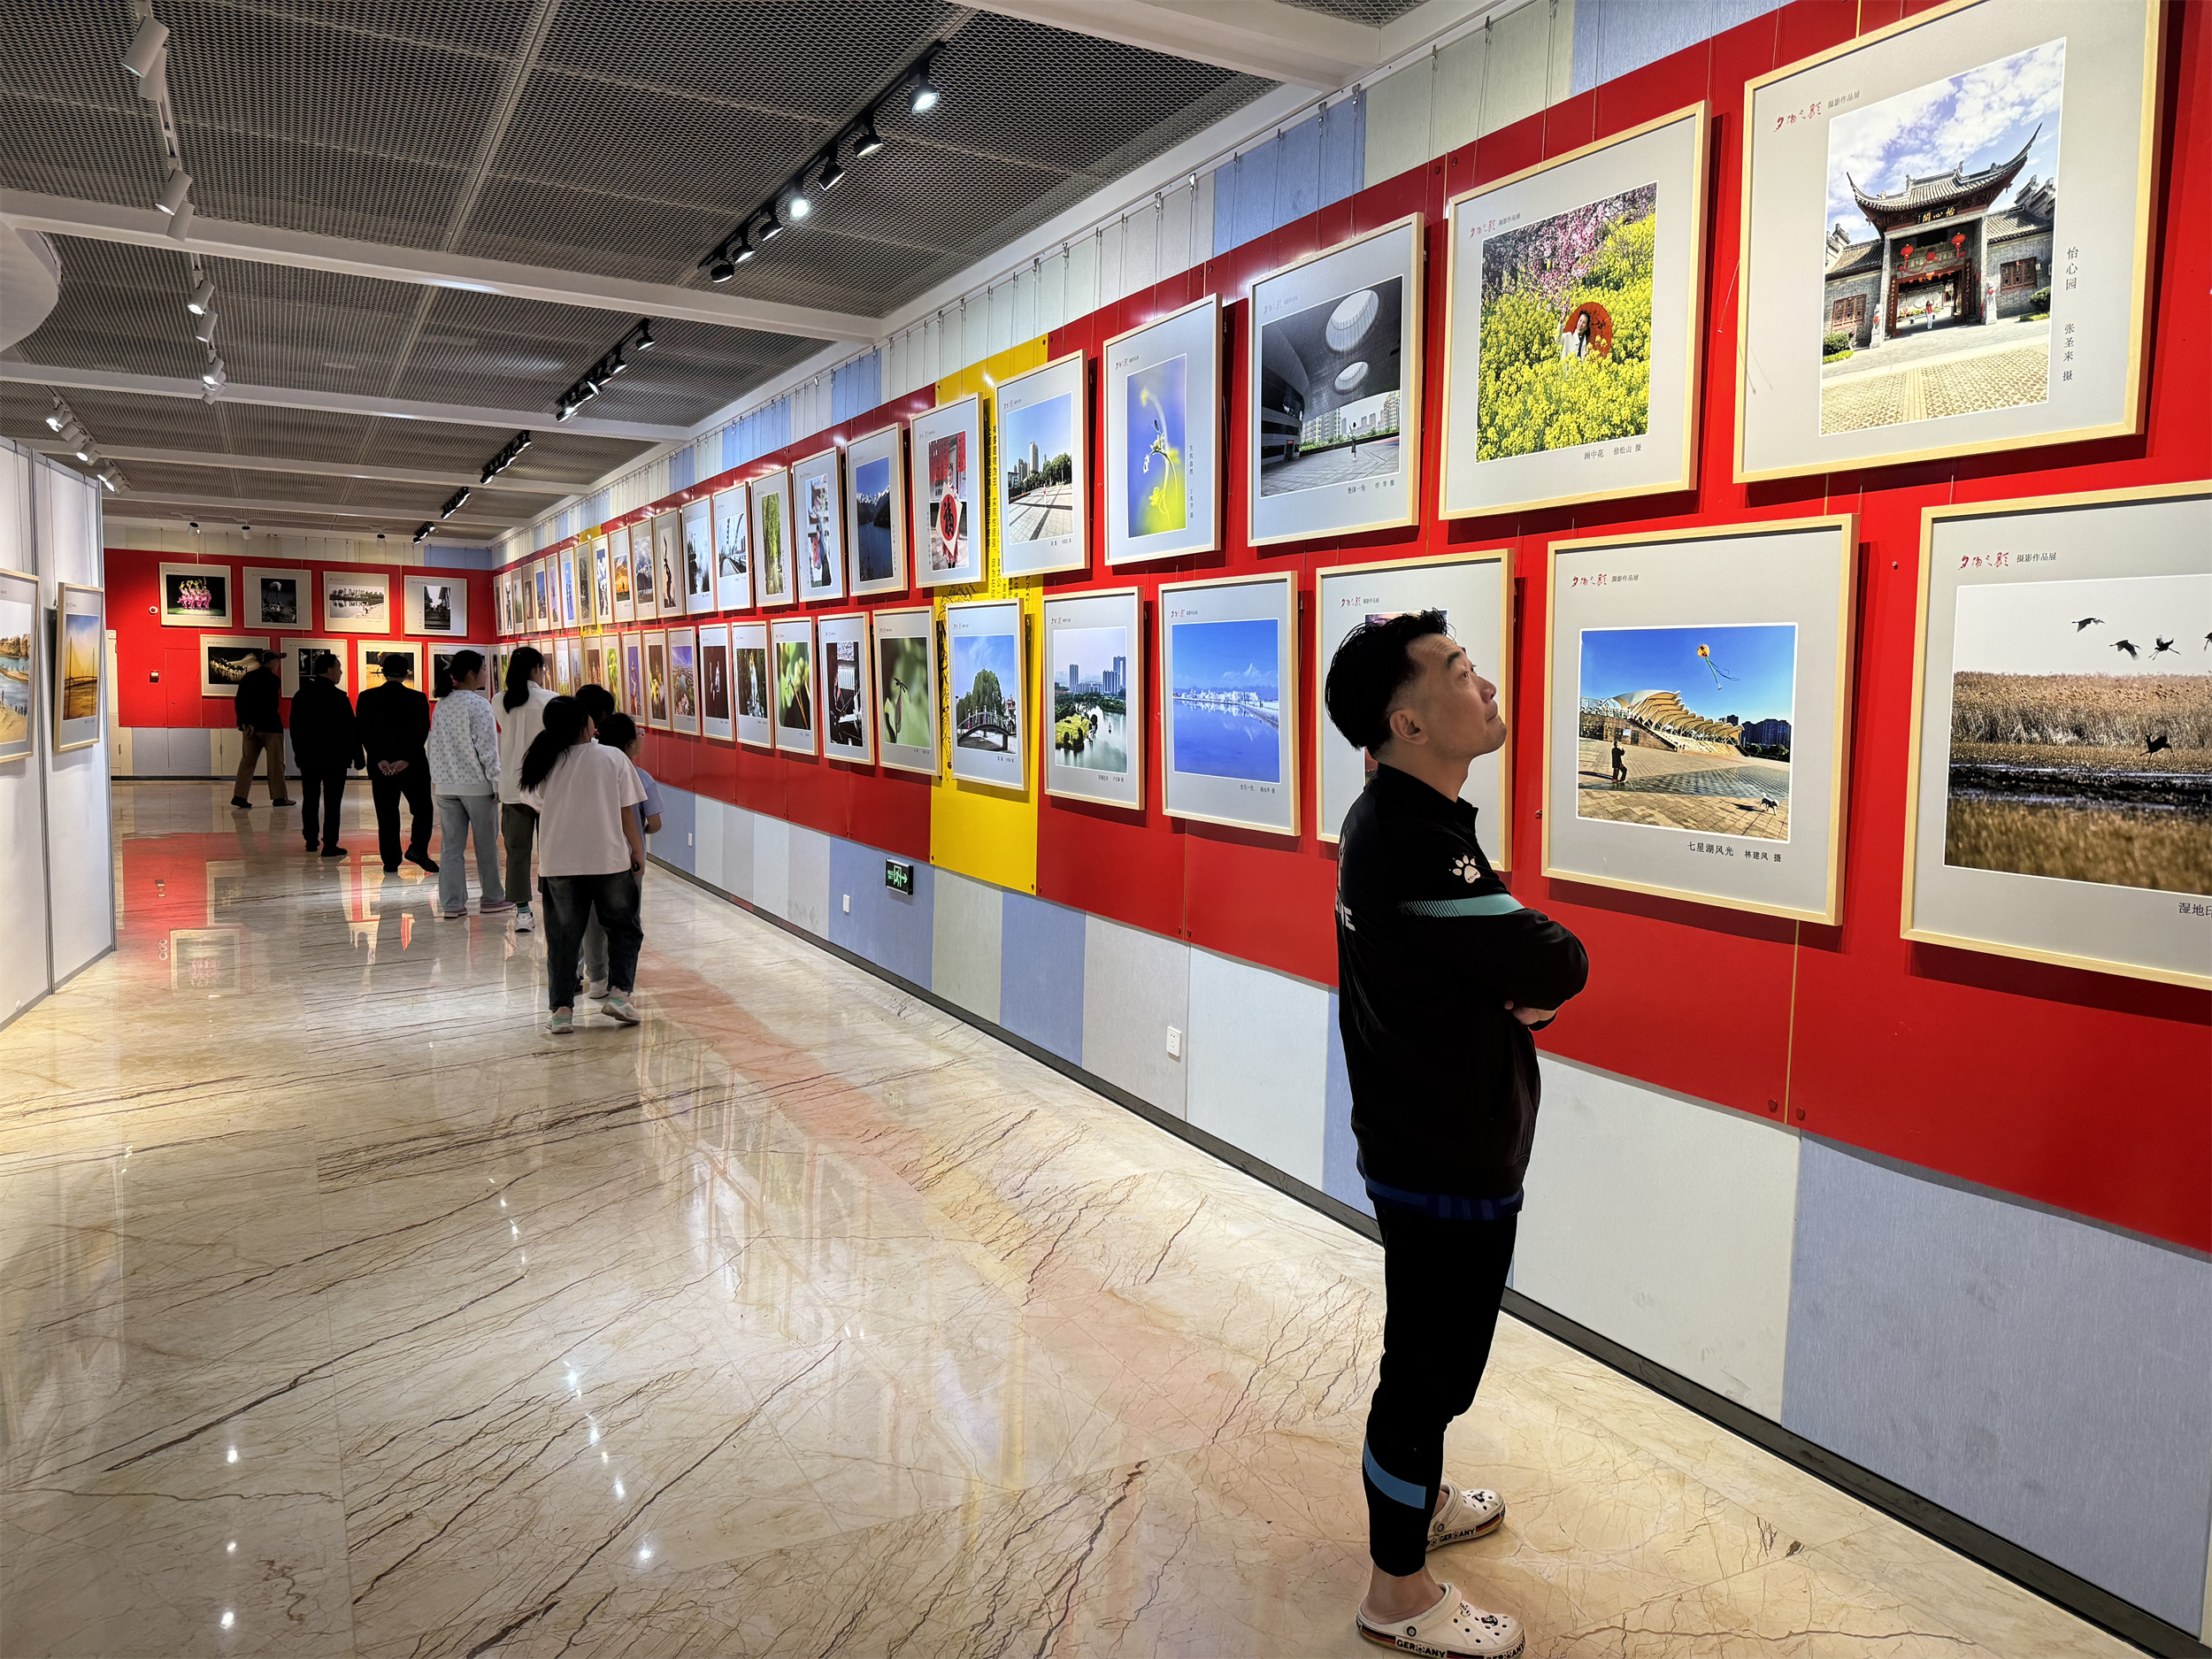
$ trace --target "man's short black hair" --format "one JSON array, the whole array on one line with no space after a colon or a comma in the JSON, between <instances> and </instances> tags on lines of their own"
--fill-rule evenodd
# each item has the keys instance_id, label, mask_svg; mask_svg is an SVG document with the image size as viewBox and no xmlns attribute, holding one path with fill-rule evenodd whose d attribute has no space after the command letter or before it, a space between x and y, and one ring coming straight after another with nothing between
<instances>
[{"instance_id":1,"label":"man's short black hair","mask_svg":"<svg viewBox=\"0 0 2212 1659\"><path fill-rule=\"evenodd\" d=\"M637 729L632 718L626 713L611 712L603 718L595 717L599 743L626 750L637 738Z\"/></svg>"},{"instance_id":2,"label":"man's short black hair","mask_svg":"<svg viewBox=\"0 0 2212 1659\"><path fill-rule=\"evenodd\" d=\"M1388 713L1398 693L1418 672L1409 648L1418 638L1448 632L1443 611L1432 609L1361 622L1349 632L1334 654L1325 679L1325 703L1331 719L1346 740L1358 749L1376 753L1391 741Z\"/></svg>"},{"instance_id":3,"label":"man's short black hair","mask_svg":"<svg viewBox=\"0 0 2212 1659\"><path fill-rule=\"evenodd\" d=\"M414 660L411 653L393 651L382 653L380 658L380 665L388 680L403 681L412 677Z\"/></svg>"},{"instance_id":4,"label":"man's short black hair","mask_svg":"<svg viewBox=\"0 0 2212 1659\"><path fill-rule=\"evenodd\" d=\"M576 700L596 724L603 725L608 716L614 712L616 705L611 693L605 687L595 683L588 682L578 688L575 694Z\"/></svg>"}]
</instances>

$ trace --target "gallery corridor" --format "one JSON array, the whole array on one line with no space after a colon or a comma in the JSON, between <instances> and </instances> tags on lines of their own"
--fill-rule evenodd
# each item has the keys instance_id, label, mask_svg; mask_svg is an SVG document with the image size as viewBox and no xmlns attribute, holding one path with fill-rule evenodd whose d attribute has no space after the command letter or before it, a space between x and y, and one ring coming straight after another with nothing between
<instances>
[{"instance_id":1,"label":"gallery corridor","mask_svg":"<svg viewBox=\"0 0 2212 1659\"><path fill-rule=\"evenodd\" d=\"M1349 1655L1366 1567L1358 1455L1382 1313L1379 1252L1363 1240L949 1016L662 870L648 876L641 1026L544 1034L541 936L434 917L434 882L380 874L364 790L349 803L348 859L302 858L291 813L233 813L219 784L117 787L119 948L0 1034L1 1651L26 1655ZM1448 1466L1509 1499L1502 1532L1443 1555L1440 1572L1527 1621L1531 1655L2082 1656L2134 1651L1509 1317L1476 1410L1455 1429Z\"/></svg>"}]
</instances>

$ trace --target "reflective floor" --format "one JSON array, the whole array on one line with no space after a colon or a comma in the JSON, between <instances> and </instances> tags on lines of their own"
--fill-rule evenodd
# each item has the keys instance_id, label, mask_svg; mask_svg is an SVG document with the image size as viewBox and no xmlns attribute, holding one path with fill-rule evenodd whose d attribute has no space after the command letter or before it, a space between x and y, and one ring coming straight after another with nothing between
<instances>
[{"instance_id":1,"label":"reflective floor","mask_svg":"<svg viewBox=\"0 0 2212 1659\"><path fill-rule=\"evenodd\" d=\"M1365 1572L1358 1448L1383 1311L1375 1247L924 1004L662 872L648 879L642 1027L543 1035L541 937L434 918L431 882L380 875L362 797L349 803L348 860L302 858L292 814L233 815L219 785L119 787L121 948L0 1035L0 1654L21 1655L1294 1655L1364 1652L1350 1624ZM2116 1655L2133 1651L1510 1318L1475 1410L1453 1432L1450 1467L1509 1499L1502 1532L1437 1558L1476 1599L1520 1614L1540 1655Z\"/></svg>"}]
</instances>

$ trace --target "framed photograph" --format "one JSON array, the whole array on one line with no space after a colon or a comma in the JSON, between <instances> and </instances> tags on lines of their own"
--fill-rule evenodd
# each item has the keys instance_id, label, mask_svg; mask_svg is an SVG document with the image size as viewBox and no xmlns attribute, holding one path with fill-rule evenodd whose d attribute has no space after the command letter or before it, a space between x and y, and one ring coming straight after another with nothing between
<instances>
[{"instance_id":1,"label":"framed photograph","mask_svg":"<svg viewBox=\"0 0 2212 1659\"><path fill-rule=\"evenodd\" d=\"M2134 434L2143 429L2145 325L2159 125L2162 6L2154 0L2062 0L2039 5L1955 0L1747 84L1735 479L1747 481Z\"/></svg>"},{"instance_id":2,"label":"framed photograph","mask_svg":"<svg viewBox=\"0 0 2212 1659\"><path fill-rule=\"evenodd\" d=\"M239 621L242 626L270 629L304 629L312 626L312 571L305 569L246 566L241 574L242 599Z\"/></svg>"},{"instance_id":3,"label":"framed photograph","mask_svg":"<svg viewBox=\"0 0 2212 1659\"><path fill-rule=\"evenodd\" d=\"M346 683L349 675L350 642L342 638L287 638L280 642L282 659L280 669L280 696L288 699L296 695L303 670L303 665L326 653L336 657L341 664L342 683Z\"/></svg>"},{"instance_id":4,"label":"framed photograph","mask_svg":"<svg viewBox=\"0 0 2212 1659\"><path fill-rule=\"evenodd\" d=\"M741 484L714 494L710 505L715 547L715 608L725 611L750 609L753 602L747 487Z\"/></svg>"},{"instance_id":5,"label":"framed photograph","mask_svg":"<svg viewBox=\"0 0 2212 1659\"><path fill-rule=\"evenodd\" d=\"M664 618L681 617L685 612L687 592L682 560L683 543L681 517L679 511L672 510L657 515L652 521L653 544L657 565L657 589L659 614Z\"/></svg>"},{"instance_id":6,"label":"framed photograph","mask_svg":"<svg viewBox=\"0 0 2212 1659\"><path fill-rule=\"evenodd\" d=\"M787 468L752 480L749 488L753 513L753 543L756 563L756 603L764 609L788 605L795 602L795 573L794 568L790 474Z\"/></svg>"},{"instance_id":7,"label":"framed photograph","mask_svg":"<svg viewBox=\"0 0 2212 1659\"><path fill-rule=\"evenodd\" d=\"M1164 803L1169 815L1293 835L1298 832L1295 727L1296 609L1295 574L1286 573L1162 585L1158 590Z\"/></svg>"},{"instance_id":8,"label":"framed photograph","mask_svg":"<svg viewBox=\"0 0 2212 1659\"><path fill-rule=\"evenodd\" d=\"M518 566L504 572L504 581L507 598L507 632L513 635L519 635L527 626L527 607L523 595L527 578L525 567Z\"/></svg>"},{"instance_id":9,"label":"framed photograph","mask_svg":"<svg viewBox=\"0 0 2212 1659\"><path fill-rule=\"evenodd\" d=\"M603 534L592 538L589 554L591 574L590 590L592 596L591 613L588 619L590 626L604 627L612 620L612 601L610 537Z\"/></svg>"},{"instance_id":10,"label":"framed photograph","mask_svg":"<svg viewBox=\"0 0 2212 1659\"><path fill-rule=\"evenodd\" d=\"M582 550L572 544L554 556L560 603L560 614L557 626L566 629L579 626L578 564Z\"/></svg>"},{"instance_id":11,"label":"framed photograph","mask_svg":"<svg viewBox=\"0 0 2212 1659\"><path fill-rule=\"evenodd\" d=\"M160 621L165 626L200 628L232 626L234 623L232 591L233 575L228 565L163 563L158 565Z\"/></svg>"},{"instance_id":12,"label":"framed photograph","mask_svg":"<svg viewBox=\"0 0 2212 1659\"><path fill-rule=\"evenodd\" d=\"M1079 351L1002 382L995 388L994 405L1001 573L1014 576L1087 569L1089 562L1087 531L1087 359Z\"/></svg>"},{"instance_id":13,"label":"framed photograph","mask_svg":"<svg viewBox=\"0 0 2212 1659\"><path fill-rule=\"evenodd\" d=\"M1450 203L1440 513L1454 519L1694 488L1702 307L1708 106L1702 102L1455 197Z\"/></svg>"},{"instance_id":14,"label":"framed photograph","mask_svg":"<svg viewBox=\"0 0 2212 1659\"><path fill-rule=\"evenodd\" d=\"M671 716L669 672L666 630L646 630L641 636L644 668L644 723L651 729L666 731L673 729Z\"/></svg>"},{"instance_id":15,"label":"framed photograph","mask_svg":"<svg viewBox=\"0 0 2212 1659\"><path fill-rule=\"evenodd\" d=\"M848 447L846 459L847 520L851 539L851 588L856 596L908 590L908 523L905 483L905 428L895 425L856 440Z\"/></svg>"},{"instance_id":16,"label":"framed photograph","mask_svg":"<svg viewBox=\"0 0 2212 1659\"><path fill-rule=\"evenodd\" d=\"M388 571L326 569L322 574L322 618L326 634L387 634L397 632L390 606L392 579Z\"/></svg>"},{"instance_id":17,"label":"framed photograph","mask_svg":"<svg viewBox=\"0 0 2212 1659\"><path fill-rule=\"evenodd\" d=\"M601 639L595 636L586 636L581 642L582 659L580 685L588 684L597 685L609 691L619 710L618 691L611 686L606 675L605 663L606 652ZM434 676L435 672L435 656L434 652Z\"/></svg>"},{"instance_id":18,"label":"framed photograph","mask_svg":"<svg viewBox=\"0 0 2212 1659\"><path fill-rule=\"evenodd\" d=\"M733 673L736 686L735 732L738 741L766 748L774 747L772 707L773 689L768 625L761 621L732 624L730 632Z\"/></svg>"},{"instance_id":19,"label":"framed photograph","mask_svg":"<svg viewBox=\"0 0 2212 1659\"><path fill-rule=\"evenodd\" d=\"M554 626L556 605L548 559L541 557L531 561L526 595L529 629L534 632L542 631Z\"/></svg>"},{"instance_id":20,"label":"framed photograph","mask_svg":"<svg viewBox=\"0 0 2212 1659\"><path fill-rule=\"evenodd\" d=\"M972 394L915 419L911 424L912 545L917 580L925 587L975 583L985 578L981 503L978 488L983 458L980 396Z\"/></svg>"},{"instance_id":21,"label":"framed photograph","mask_svg":"<svg viewBox=\"0 0 2212 1659\"><path fill-rule=\"evenodd\" d=\"M823 755L832 758L866 764L874 760L872 732L873 706L867 614L856 611L818 618L817 634Z\"/></svg>"},{"instance_id":22,"label":"framed photograph","mask_svg":"<svg viewBox=\"0 0 2212 1659\"><path fill-rule=\"evenodd\" d=\"M474 651L484 659L488 669L492 665L495 653L495 648L485 644L440 641L427 648L429 664L427 682L418 687L436 701L451 695L455 687L452 666L454 658L464 650ZM488 672L485 691L488 695L492 694L493 682Z\"/></svg>"},{"instance_id":23,"label":"framed photograph","mask_svg":"<svg viewBox=\"0 0 2212 1659\"><path fill-rule=\"evenodd\" d=\"M1850 514L1707 529L1555 541L1549 547L1542 872L1547 876L1826 925L1839 919L1856 549L1855 518Z\"/></svg>"},{"instance_id":24,"label":"framed photograph","mask_svg":"<svg viewBox=\"0 0 2212 1659\"><path fill-rule=\"evenodd\" d=\"M465 638L468 632L468 595L465 580L458 575L420 575L410 573L402 578L404 611L404 632L411 634Z\"/></svg>"},{"instance_id":25,"label":"framed photograph","mask_svg":"<svg viewBox=\"0 0 2212 1659\"><path fill-rule=\"evenodd\" d=\"M1133 588L1046 597L1043 609L1045 680L1053 698L1048 718L1040 718L1044 787L1047 794L1141 810L1144 777L1141 594Z\"/></svg>"},{"instance_id":26,"label":"framed photograph","mask_svg":"<svg viewBox=\"0 0 2212 1659\"><path fill-rule=\"evenodd\" d=\"M811 755L817 752L816 708L818 701L813 656L815 626L810 616L778 619L772 626L774 725L774 745L778 750Z\"/></svg>"},{"instance_id":27,"label":"framed photograph","mask_svg":"<svg viewBox=\"0 0 2212 1659\"><path fill-rule=\"evenodd\" d=\"M672 729L679 733L696 735L700 733L700 705L697 637L695 628L684 627L667 631L669 712Z\"/></svg>"},{"instance_id":28,"label":"framed photograph","mask_svg":"<svg viewBox=\"0 0 2212 1659\"><path fill-rule=\"evenodd\" d=\"M1102 349L1101 410L1106 478L1105 563L1108 566L1215 550L1221 545L1223 424L1220 384L1221 314L1218 296L1211 296L1107 342Z\"/></svg>"},{"instance_id":29,"label":"framed photograph","mask_svg":"<svg viewBox=\"0 0 2212 1659\"><path fill-rule=\"evenodd\" d=\"M2198 987L2212 987L2212 485L2200 483L1924 510L1901 929L1909 940Z\"/></svg>"},{"instance_id":30,"label":"framed photograph","mask_svg":"<svg viewBox=\"0 0 2212 1659\"><path fill-rule=\"evenodd\" d=\"M0 569L0 764L29 757L35 748L35 688L36 685L39 583L35 574Z\"/></svg>"},{"instance_id":31,"label":"framed photograph","mask_svg":"<svg viewBox=\"0 0 2212 1659\"><path fill-rule=\"evenodd\" d=\"M628 528L632 554L634 615L637 621L651 620L659 614L656 582L656 564L653 549L653 527L650 519L640 518Z\"/></svg>"},{"instance_id":32,"label":"framed photograph","mask_svg":"<svg viewBox=\"0 0 2212 1659\"><path fill-rule=\"evenodd\" d=\"M272 649L270 638L265 635L202 634L199 639L202 674L201 696L235 698L238 682L259 665L258 653Z\"/></svg>"},{"instance_id":33,"label":"framed photograph","mask_svg":"<svg viewBox=\"0 0 2212 1659\"><path fill-rule=\"evenodd\" d=\"M935 775L940 769L936 731L937 630L932 607L878 610L872 616L878 716L877 736L880 763L887 767Z\"/></svg>"},{"instance_id":34,"label":"framed photograph","mask_svg":"<svg viewBox=\"0 0 2212 1659\"><path fill-rule=\"evenodd\" d=\"M1256 546L1417 524L1419 509L1424 216L1417 213L1260 279L1252 285L1248 406L1252 439L1248 464L1249 541Z\"/></svg>"},{"instance_id":35,"label":"framed photograph","mask_svg":"<svg viewBox=\"0 0 2212 1659\"><path fill-rule=\"evenodd\" d=\"M641 635L633 631L620 635L620 659L622 708L641 725L647 722L648 708L645 691L644 656Z\"/></svg>"},{"instance_id":36,"label":"framed photograph","mask_svg":"<svg viewBox=\"0 0 2212 1659\"><path fill-rule=\"evenodd\" d=\"M556 689L559 695L573 695L580 682L580 643L577 635L563 635L554 642L554 657L556 664Z\"/></svg>"},{"instance_id":37,"label":"framed photograph","mask_svg":"<svg viewBox=\"0 0 2212 1659\"><path fill-rule=\"evenodd\" d=\"M730 741L734 736L730 629L726 623L702 626L697 633L697 675L700 729L703 736L712 741Z\"/></svg>"},{"instance_id":38,"label":"framed photograph","mask_svg":"<svg viewBox=\"0 0 2212 1659\"><path fill-rule=\"evenodd\" d=\"M946 648L949 660L949 724L954 777L1018 791L1026 787L1025 754L1027 737L1021 607L1018 599L951 602L945 608Z\"/></svg>"},{"instance_id":39,"label":"framed photograph","mask_svg":"<svg viewBox=\"0 0 2212 1659\"><path fill-rule=\"evenodd\" d=\"M834 447L797 463L791 470L792 504L797 534L797 588L802 601L835 600L845 595L842 451Z\"/></svg>"},{"instance_id":40,"label":"framed photograph","mask_svg":"<svg viewBox=\"0 0 2212 1659\"><path fill-rule=\"evenodd\" d=\"M1460 551L1446 557L1325 567L1317 572L1317 611L1312 694L1315 705L1318 840L1340 840L1344 817L1364 787L1371 767L1366 751L1353 748L1329 719L1322 702L1328 666L1355 626L1406 612L1440 610L1452 639L1465 651L1478 675L1495 687L1498 711L1512 726L1511 551L1509 548ZM1460 796L1476 810L1479 834L1494 868L1511 867L1510 760L1513 745L1509 736L1505 747L1474 762Z\"/></svg>"},{"instance_id":41,"label":"framed photograph","mask_svg":"<svg viewBox=\"0 0 2212 1659\"><path fill-rule=\"evenodd\" d=\"M355 695L386 683L389 678L381 659L395 653L407 659L403 672L397 676L399 682L418 690L426 689L425 648L423 642L395 640L357 641L357 667L352 687Z\"/></svg>"},{"instance_id":42,"label":"framed photograph","mask_svg":"<svg viewBox=\"0 0 2212 1659\"><path fill-rule=\"evenodd\" d=\"M58 587L52 695L55 722L55 752L67 752L99 742L102 737L105 647L103 590L62 583Z\"/></svg>"},{"instance_id":43,"label":"framed photograph","mask_svg":"<svg viewBox=\"0 0 2212 1659\"><path fill-rule=\"evenodd\" d=\"M610 532L607 537L610 579L611 618L618 626L634 622L636 616L634 596L634 571L631 550L631 531L626 526Z\"/></svg>"},{"instance_id":44,"label":"framed photograph","mask_svg":"<svg viewBox=\"0 0 2212 1659\"><path fill-rule=\"evenodd\" d=\"M712 612L717 607L715 555L711 500L704 497L686 503L680 512L680 565L683 577L686 614L695 615Z\"/></svg>"}]
</instances>

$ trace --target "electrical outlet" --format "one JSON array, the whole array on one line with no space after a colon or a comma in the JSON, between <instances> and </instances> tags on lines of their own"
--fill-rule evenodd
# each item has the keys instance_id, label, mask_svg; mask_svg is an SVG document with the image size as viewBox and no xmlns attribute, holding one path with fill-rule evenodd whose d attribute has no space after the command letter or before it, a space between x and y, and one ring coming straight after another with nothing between
<instances>
[{"instance_id":1,"label":"electrical outlet","mask_svg":"<svg viewBox=\"0 0 2212 1659\"><path fill-rule=\"evenodd\" d=\"M849 914L851 908L849 893L841 895L843 913Z\"/></svg>"},{"instance_id":2,"label":"electrical outlet","mask_svg":"<svg viewBox=\"0 0 2212 1659\"><path fill-rule=\"evenodd\" d=\"M1182 1056L1183 1033L1180 1028L1171 1025L1167 1028L1165 1044L1167 1055L1179 1060Z\"/></svg>"}]
</instances>

